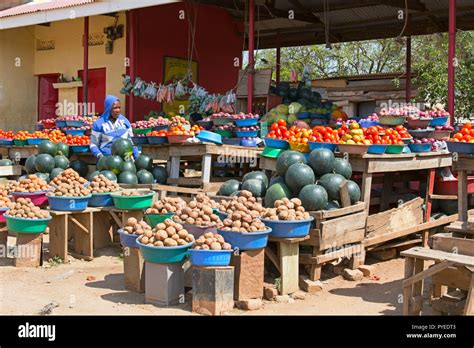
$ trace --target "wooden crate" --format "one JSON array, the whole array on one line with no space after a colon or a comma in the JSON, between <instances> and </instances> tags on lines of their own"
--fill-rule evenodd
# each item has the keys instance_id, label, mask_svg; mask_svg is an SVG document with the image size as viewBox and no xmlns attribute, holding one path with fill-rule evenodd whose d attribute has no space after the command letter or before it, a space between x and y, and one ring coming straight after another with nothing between
<instances>
[{"instance_id":1,"label":"wooden crate","mask_svg":"<svg viewBox=\"0 0 474 348\"><path fill-rule=\"evenodd\" d=\"M312 254L300 254L299 263L309 267L310 280L318 280L321 275L321 267L326 263L337 259L341 257L347 257L351 258L351 267L356 268L362 263L365 255L364 249L361 243L364 240L367 215L364 202L360 202L351 206L330 211L317 211L309 212L315 219L314 228L310 230L309 239L300 242L300 245L307 245L312 247Z\"/></svg>"}]
</instances>

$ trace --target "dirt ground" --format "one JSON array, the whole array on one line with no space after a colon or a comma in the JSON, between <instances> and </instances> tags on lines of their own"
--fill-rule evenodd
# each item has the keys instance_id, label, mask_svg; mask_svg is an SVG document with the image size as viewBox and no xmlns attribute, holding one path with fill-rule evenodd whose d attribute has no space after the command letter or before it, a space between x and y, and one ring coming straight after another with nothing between
<instances>
[{"instance_id":1,"label":"dirt ground","mask_svg":"<svg viewBox=\"0 0 474 348\"><path fill-rule=\"evenodd\" d=\"M12 258L0 259L0 315L17 314L37 314L46 305L52 302L59 304L52 314L71 315L191 315L191 297L186 295L186 303L179 306L164 308L144 303L144 295L128 291L124 286L123 263L120 257L120 248L116 246L99 250L94 260L89 262L70 258L70 263L52 265L48 262L42 268L14 268ZM271 301L264 301L264 308L256 311L241 311L235 308L230 314L237 315L402 315L402 305L401 301L404 260L400 258L387 261L374 263L375 273L381 280L372 280L365 278L359 282L348 281L334 274L323 274L323 290L302 300L296 300L291 303L278 303ZM15 241L13 237L9 237L8 245L14 245ZM370 258L367 263L372 263Z\"/></svg>"}]
</instances>

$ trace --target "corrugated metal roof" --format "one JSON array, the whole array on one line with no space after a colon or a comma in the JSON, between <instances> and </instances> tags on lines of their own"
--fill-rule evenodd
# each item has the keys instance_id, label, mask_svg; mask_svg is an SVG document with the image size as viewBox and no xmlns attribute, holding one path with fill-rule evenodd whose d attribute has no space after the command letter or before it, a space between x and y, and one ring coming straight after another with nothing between
<instances>
[{"instance_id":1,"label":"corrugated metal roof","mask_svg":"<svg viewBox=\"0 0 474 348\"><path fill-rule=\"evenodd\" d=\"M0 12L0 18L25 14L42 11L46 11L51 10L63 8L76 6L91 3L96 0L50 0L43 2L32 2L22 5L11 8Z\"/></svg>"}]
</instances>

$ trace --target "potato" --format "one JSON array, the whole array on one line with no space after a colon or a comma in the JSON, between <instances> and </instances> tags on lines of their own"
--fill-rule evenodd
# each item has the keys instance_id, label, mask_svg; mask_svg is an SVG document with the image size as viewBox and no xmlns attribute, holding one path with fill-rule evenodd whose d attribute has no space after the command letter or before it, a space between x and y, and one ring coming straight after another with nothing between
<instances>
[{"instance_id":1,"label":"potato","mask_svg":"<svg viewBox=\"0 0 474 348\"><path fill-rule=\"evenodd\" d=\"M214 241L214 239L212 238L206 238L206 240L205 244L209 245L210 246Z\"/></svg>"},{"instance_id":2,"label":"potato","mask_svg":"<svg viewBox=\"0 0 474 348\"><path fill-rule=\"evenodd\" d=\"M209 250L210 249L209 245L205 244L204 243L201 247L202 250Z\"/></svg>"},{"instance_id":3,"label":"potato","mask_svg":"<svg viewBox=\"0 0 474 348\"><path fill-rule=\"evenodd\" d=\"M177 243L179 244L177 245L184 245L188 244L188 242L182 239L178 239Z\"/></svg>"},{"instance_id":4,"label":"potato","mask_svg":"<svg viewBox=\"0 0 474 348\"><path fill-rule=\"evenodd\" d=\"M179 235L177 234L173 234L171 237L171 239L176 240L176 241L180 239Z\"/></svg>"},{"instance_id":5,"label":"potato","mask_svg":"<svg viewBox=\"0 0 474 348\"><path fill-rule=\"evenodd\" d=\"M184 221L188 224L194 224L196 221L194 218L190 217L189 217Z\"/></svg>"},{"instance_id":6,"label":"potato","mask_svg":"<svg viewBox=\"0 0 474 348\"><path fill-rule=\"evenodd\" d=\"M143 244L148 244L149 238L144 235L140 238L140 242Z\"/></svg>"},{"instance_id":7,"label":"potato","mask_svg":"<svg viewBox=\"0 0 474 348\"><path fill-rule=\"evenodd\" d=\"M186 241L190 243L193 242L194 242L194 236L192 234L188 234L185 238Z\"/></svg>"},{"instance_id":8,"label":"potato","mask_svg":"<svg viewBox=\"0 0 474 348\"><path fill-rule=\"evenodd\" d=\"M232 249L231 244L227 243L223 243L222 246L222 250L230 250Z\"/></svg>"},{"instance_id":9,"label":"potato","mask_svg":"<svg viewBox=\"0 0 474 348\"><path fill-rule=\"evenodd\" d=\"M153 232L150 230L146 230L144 233L145 236L149 238L151 238L153 236Z\"/></svg>"},{"instance_id":10,"label":"potato","mask_svg":"<svg viewBox=\"0 0 474 348\"><path fill-rule=\"evenodd\" d=\"M221 244L218 242L214 242L210 245L210 249L213 250L222 250Z\"/></svg>"}]
</instances>

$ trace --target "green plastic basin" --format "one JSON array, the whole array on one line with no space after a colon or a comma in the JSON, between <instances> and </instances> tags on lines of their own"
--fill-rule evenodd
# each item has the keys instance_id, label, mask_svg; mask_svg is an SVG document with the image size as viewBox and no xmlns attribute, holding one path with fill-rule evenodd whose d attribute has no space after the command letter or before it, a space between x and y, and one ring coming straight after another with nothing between
<instances>
[{"instance_id":1,"label":"green plastic basin","mask_svg":"<svg viewBox=\"0 0 474 348\"><path fill-rule=\"evenodd\" d=\"M144 214L145 219L148 224L152 227L154 227L158 224L163 222L167 219L171 219L175 214L173 213L170 213L166 214Z\"/></svg>"},{"instance_id":2,"label":"green plastic basin","mask_svg":"<svg viewBox=\"0 0 474 348\"><path fill-rule=\"evenodd\" d=\"M142 244L137 240L139 247L145 261L155 263L175 263L180 262L187 258L188 254L188 250L192 245L194 243L189 243L185 245L173 247L166 247L150 246Z\"/></svg>"},{"instance_id":3,"label":"green plastic basin","mask_svg":"<svg viewBox=\"0 0 474 348\"><path fill-rule=\"evenodd\" d=\"M41 219L33 219L12 217L7 215L4 215L6 222L7 227L9 231L13 231L23 233L43 233L46 229L51 218L52 217Z\"/></svg>"},{"instance_id":4,"label":"green plastic basin","mask_svg":"<svg viewBox=\"0 0 474 348\"><path fill-rule=\"evenodd\" d=\"M265 147L261 155L262 157L277 158L281 153L285 151L284 149L280 149L268 147Z\"/></svg>"},{"instance_id":5,"label":"green plastic basin","mask_svg":"<svg viewBox=\"0 0 474 348\"><path fill-rule=\"evenodd\" d=\"M113 199L115 207L119 209L128 210L136 210L145 209L151 207L153 200L154 192L150 192L150 193L137 196L123 196L116 193L110 195Z\"/></svg>"},{"instance_id":6,"label":"green plastic basin","mask_svg":"<svg viewBox=\"0 0 474 348\"><path fill-rule=\"evenodd\" d=\"M406 145L402 145L392 144L387 146L385 154L398 154L402 153L403 150Z\"/></svg>"}]
</instances>

